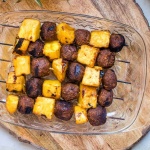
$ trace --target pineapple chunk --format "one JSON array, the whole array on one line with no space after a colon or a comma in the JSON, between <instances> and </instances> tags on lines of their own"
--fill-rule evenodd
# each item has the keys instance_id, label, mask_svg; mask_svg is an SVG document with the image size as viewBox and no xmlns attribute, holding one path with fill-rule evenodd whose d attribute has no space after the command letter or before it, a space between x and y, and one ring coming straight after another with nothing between
<instances>
[{"instance_id":1,"label":"pineapple chunk","mask_svg":"<svg viewBox=\"0 0 150 150\"><path fill-rule=\"evenodd\" d=\"M66 74L66 71L68 67L68 62L63 60L64 59L61 58L53 60L52 64L53 72L59 81L62 82L65 78Z\"/></svg>"},{"instance_id":2,"label":"pineapple chunk","mask_svg":"<svg viewBox=\"0 0 150 150\"><path fill-rule=\"evenodd\" d=\"M25 74L27 75L30 74L30 56L17 56L13 61L14 66L15 70L15 75L18 76Z\"/></svg>"},{"instance_id":3,"label":"pineapple chunk","mask_svg":"<svg viewBox=\"0 0 150 150\"><path fill-rule=\"evenodd\" d=\"M50 42L46 42L44 46L43 53L44 55L49 57L51 61L52 60L55 59L60 58L60 50L61 46L59 42L60 41L54 41Z\"/></svg>"},{"instance_id":4,"label":"pineapple chunk","mask_svg":"<svg viewBox=\"0 0 150 150\"><path fill-rule=\"evenodd\" d=\"M61 83L57 80L45 80L43 84L43 89L42 90L43 96L48 97L54 98L55 99L59 99L61 94Z\"/></svg>"},{"instance_id":5,"label":"pineapple chunk","mask_svg":"<svg viewBox=\"0 0 150 150\"><path fill-rule=\"evenodd\" d=\"M74 107L75 111L75 116L76 124L82 124L87 122L88 121L87 117L87 113L86 109L80 107L80 106L76 106Z\"/></svg>"},{"instance_id":6,"label":"pineapple chunk","mask_svg":"<svg viewBox=\"0 0 150 150\"><path fill-rule=\"evenodd\" d=\"M21 38L17 40L15 47L13 52L21 55L26 53L27 49L29 45L30 41L29 41L25 39Z\"/></svg>"},{"instance_id":7,"label":"pineapple chunk","mask_svg":"<svg viewBox=\"0 0 150 150\"><path fill-rule=\"evenodd\" d=\"M91 87L80 84L80 93L79 98L78 105L83 108L88 108L86 109L91 108L96 108L97 102L97 91L95 87Z\"/></svg>"},{"instance_id":8,"label":"pineapple chunk","mask_svg":"<svg viewBox=\"0 0 150 150\"><path fill-rule=\"evenodd\" d=\"M101 80L100 79L100 70L102 70L102 68L98 66L93 67L95 68L86 67L85 70L84 75L82 80L82 84L89 86L99 87L100 85Z\"/></svg>"},{"instance_id":9,"label":"pineapple chunk","mask_svg":"<svg viewBox=\"0 0 150 150\"><path fill-rule=\"evenodd\" d=\"M20 27L19 32L18 34L19 38L23 38L30 41L35 42L38 38L39 40L40 34L40 29L41 25L39 20L35 19L24 19Z\"/></svg>"},{"instance_id":10,"label":"pineapple chunk","mask_svg":"<svg viewBox=\"0 0 150 150\"><path fill-rule=\"evenodd\" d=\"M91 32L90 45L95 46L93 47L104 48L108 48L109 47L110 39L110 32L108 31L95 31L97 30Z\"/></svg>"},{"instance_id":11,"label":"pineapple chunk","mask_svg":"<svg viewBox=\"0 0 150 150\"><path fill-rule=\"evenodd\" d=\"M18 96L14 95L8 95L6 101L6 107L7 111L11 114L15 113L17 109L19 98Z\"/></svg>"},{"instance_id":12,"label":"pineapple chunk","mask_svg":"<svg viewBox=\"0 0 150 150\"><path fill-rule=\"evenodd\" d=\"M33 113L37 115L43 115L47 117L48 119L52 119L53 113L54 113L55 99L51 98L41 97L37 97L37 98L34 105L33 109Z\"/></svg>"},{"instance_id":13,"label":"pineapple chunk","mask_svg":"<svg viewBox=\"0 0 150 150\"><path fill-rule=\"evenodd\" d=\"M72 44L74 40L75 36L75 29L68 25L69 24L64 23L60 23L59 25L58 23L57 30L57 37L59 41L63 44Z\"/></svg>"},{"instance_id":14,"label":"pineapple chunk","mask_svg":"<svg viewBox=\"0 0 150 150\"><path fill-rule=\"evenodd\" d=\"M100 49L96 48L86 45L82 45L78 52L77 61L81 63L82 64L84 64L90 67L93 67L95 63L97 55L98 55L99 50Z\"/></svg>"},{"instance_id":15,"label":"pineapple chunk","mask_svg":"<svg viewBox=\"0 0 150 150\"><path fill-rule=\"evenodd\" d=\"M11 72L8 74L8 78L6 82L6 89L10 92L19 91L17 92L21 91L24 91L25 81L25 80L24 76L18 76L18 78L15 74L15 72Z\"/></svg>"}]
</instances>

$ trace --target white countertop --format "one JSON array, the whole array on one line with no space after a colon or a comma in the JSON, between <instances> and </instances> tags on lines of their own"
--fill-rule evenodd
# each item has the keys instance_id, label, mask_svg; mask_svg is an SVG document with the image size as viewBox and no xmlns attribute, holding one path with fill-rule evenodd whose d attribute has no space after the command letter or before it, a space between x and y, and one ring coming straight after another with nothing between
<instances>
[{"instance_id":1,"label":"white countertop","mask_svg":"<svg viewBox=\"0 0 150 150\"><path fill-rule=\"evenodd\" d=\"M18 141L18 139L13 136L12 135L8 133L9 132L0 126L0 150L38 150L38 149L29 144L28 144ZM150 150L150 132L136 145L135 146L132 150ZM136 1L141 7L149 23L150 26L150 0L136 0Z\"/></svg>"}]
</instances>

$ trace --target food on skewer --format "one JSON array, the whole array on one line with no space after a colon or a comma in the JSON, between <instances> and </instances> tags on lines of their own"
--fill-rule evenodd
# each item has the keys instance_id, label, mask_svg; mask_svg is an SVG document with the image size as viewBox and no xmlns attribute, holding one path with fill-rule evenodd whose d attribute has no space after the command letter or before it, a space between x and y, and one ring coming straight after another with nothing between
<instances>
[{"instance_id":1,"label":"food on skewer","mask_svg":"<svg viewBox=\"0 0 150 150\"><path fill-rule=\"evenodd\" d=\"M71 45L68 45L66 44L62 46L60 52L61 50L61 57L66 60L71 61L73 61L77 59L77 53L78 55L77 48L75 46Z\"/></svg>"},{"instance_id":2,"label":"food on skewer","mask_svg":"<svg viewBox=\"0 0 150 150\"><path fill-rule=\"evenodd\" d=\"M97 59L97 65L103 67L104 68L108 68L113 66L115 62L115 53L110 51L109 49L105 49L100 51L98 56Z\"/></svg>"},{"instance_id":3,"label":"food on skewer","mask_svg":"<svg viewBox=\"0 0 150 150\"><path fill-rule=\"evenodd\" d=\"M113 92L111 89L110 91L103 89L101 89L98 97L98 103L103 107L107 107L111 105L113 100Z\"/></svg>"},{"instance_id":4,"label":"food on skewer","mask_svg":"<svg viewBox=\"0 0 150 150\"><path fill-rule=\"evenodd\" d=\"M30 42L28 49L27 48L28 53L34 57L42 57L43 55L43 51L44 43L39 39L34 42Z\"/></svg>"},{"instance_id":5,"label":"food on skewer","mask_svg":"<svg viewBox=\"0 0 150 150\"><path fill-rule=\"evenodd\" d=\"M26 81L26 93L29 97L34 98L35 98L42 95L42 91L43 79L32 77Z\"/></svg>"},{"instance_id":6,"label":"food on skewer","mask_svg":"<svg viewBox=\"0 0 150 150\"><path fill-rule=\"evenodd\" d=\"M57 100L55 106L55 108L54 113L56 117L62 120L63 120L67 121L71 119L74 112L73 104L69 102L61 100Z\"/></svg>"},{"instance_id":7,"label":"food on skewer","mask_svg":"<svg viewBox=\"0 0 150 150\"><path fill-rule=\"evenodd\" d=\"M34 104L34 99L31 98L25 95L23 95L19 97L19 100L17 108L20 113L24 114L28 114L32 113L32 111Z\"/></svg>"},{"instance_id":8,"label":"food on skewer","mask_svg":"<svg viewBox=\"0 0 150 150\"><path fill-rule=\"evenodd\" d=\"M78 85L70 83L65 83L67 84L62 85L61 96L64 100L68 101L76 99L79 97L79 89Z\"/></svg>"},{"instance_id":9,"label":"food on skewer","mask_svg":"<svg viewBox=\"0 0 150 150\"><path fill-rule=\"evenodd\" d=\"M16 77L15 72L9 72L8 77L6 83L6 90L10 92L19 92L24 91L25 83L25 77L21 75L22 76L17 76Z\"/></svg>"},{"instance_id":10,"label":"food on skewer","mask_svg":"<svg viewBox=\"0 0 150 150\"><path fill-rule=\"evenodd\" d=\"M47 22L49 21L45 22L44 22L41 28L41 33L40 33L42 40L47 41L52 41L57 40L56 27L56 23L52 22Z\"/></svg>"},{"instance_id":11,"label":"food on skewer","mask_svg":"<svg viewBox=\"0 0 150 150\"><path fill-rule=\"evenodd\" d=\"M74 63L72 63L69 65L67 75L69 79L73 82L80 82L82 80L84 73L85 69L84 66L78 63L72 62Z\"/></svg>"},{"instance_id":12,"label":"food on skewer","mask_svg":"<svg viewBox=\"0 0 150 150\"><path fill-rule=\"evenodd\" d=\"M75 41L77 45L85 45L89 44L90 38L90 32L88 30L82 29L77 29L75 32Z\"/></svg>"},{"instance_id":13,"label":"food on skewer","mask_svg":"<svg viewBox=\"0 0 150 150\"><path fill-rule=\"evenodd\" d=\"M50 64L49 60L45 57L41 57L39 58L33 58L31 62L31 72L34 77L41 77L48 76L50 73Z\"/></svg>"}]
</instances>

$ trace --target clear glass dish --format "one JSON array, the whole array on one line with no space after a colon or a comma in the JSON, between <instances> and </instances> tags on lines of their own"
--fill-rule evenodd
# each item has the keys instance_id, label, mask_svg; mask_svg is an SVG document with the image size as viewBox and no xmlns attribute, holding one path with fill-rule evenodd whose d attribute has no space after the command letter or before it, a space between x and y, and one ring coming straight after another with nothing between
<instances>
[{"instance_id":1,"label":"clear glass dish","mask_svg":"<svg viewBox=\"0 0 150 150\"><path fill-rule=\"evenodd\" d=\"M145 87L146 77L146 53L144 41L138 32L130 26L126 25L116 22L96 17L68 13L47 11L19 11L17 12L13 12L5 13L0 16L0 61L0 66L1 70L0 75L0 101L5 102L6 97L7 93L4 81L7 79L7 75L9 71L11 65L10 61L12 60L12 50L15 39L18 32L18 27L21 23L24 18L38 18L41 22L48 21L57 22L55 23L65 22L76 28L84 28L89 30L89 31L98 29L99 30L109 30L114 33L118 33L123 34L126 40L126 45L121 52L117 53L116 60L115 64L113 68L117 75L118 80L118 84L114 91L114 97L113 104L107 108L107 120L106 124L97 127L93 127L88 123L81 125L76 125L74 121L74 115L70 121L62 121L54 117L51 121L44 118L33 115L23 115L19 113L15 113L14 115L10 115L5 108L5 103L0 103L0 120L16 125L29 128L54 132L58 133L83 134L107 134L119 132L124 131L132 125L136 118L140 109L141 104L143 97Z\"/></svg>"}]
</instances>

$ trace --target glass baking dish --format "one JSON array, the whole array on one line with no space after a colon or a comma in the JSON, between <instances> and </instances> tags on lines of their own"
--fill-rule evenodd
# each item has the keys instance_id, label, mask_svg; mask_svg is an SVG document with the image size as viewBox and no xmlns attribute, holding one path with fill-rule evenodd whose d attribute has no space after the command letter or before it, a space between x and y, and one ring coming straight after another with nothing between
<instances>
[{"instance_id":1,"label":"glass baking dish","mask_svg":"<svg viewBox=\"0 0 150 150\"><path fill-rule=\"evenodd\" d=\"M11 12L5 13L0 16L0 69L1 67L0 78L1 82L0 83L0 120L6 122L16 125L29 128L49 131L57 133L82 134L107 134L119 132L124 131L131 126L134 122L139 112L144 93L146 78L146 53L144 41L138 32L130 26L126 25L116 22L101 18L90 16L62 12L44 11L20 11L16 12ZM78 29L97 30L110 30L111 33L119 33L125 36L126 44L121 52L117 53L116 58L115 64L113 68L116 73L118 81L117 87L113 90L114 92L114 97L113 104L107 108L107 121L104 125L96 127L92 126L88 123L81 125L75 125L74 115L71 120L66 122L58 119L54 116L52 120L49 120L42 117L38 117L33 114L28 115L24 115L17 112L13 115L11 115L6 111L5 106L5 102L7 94L5 84L6 79L11 66L13 45L20 25L24 18L34 18L38 19L42 22L46 21L57 22L55 23L65 22Z\"/></svg>"}]
</instances>

